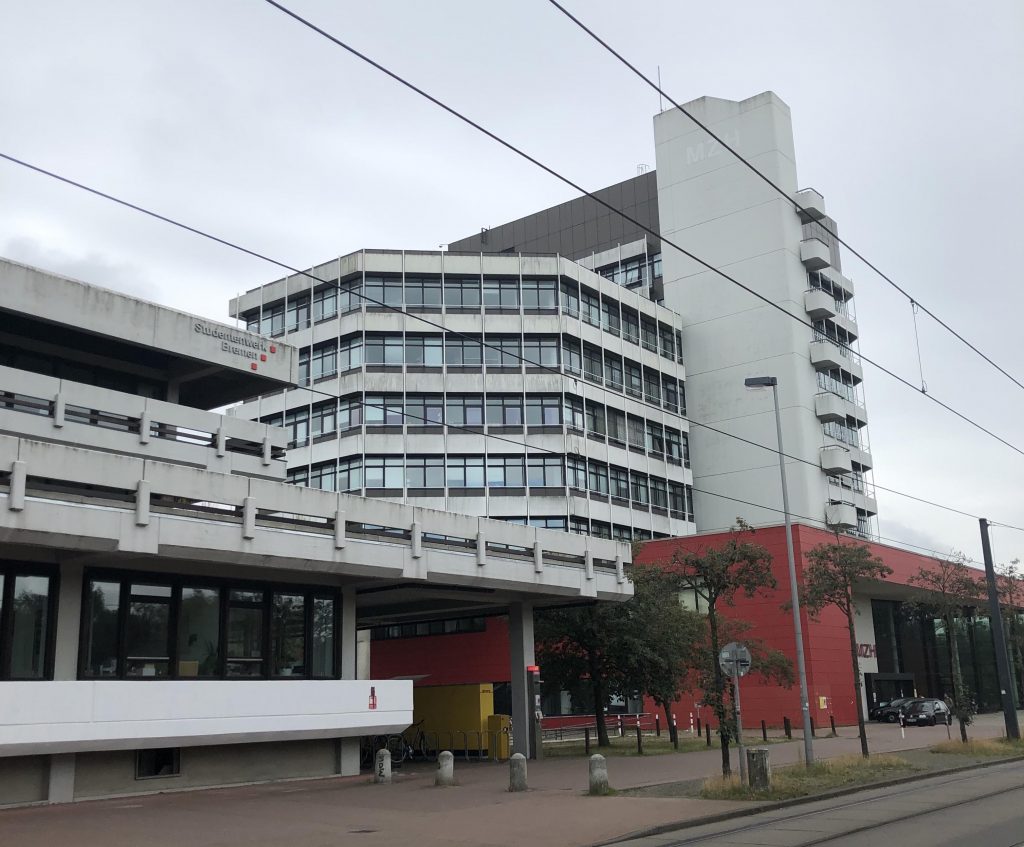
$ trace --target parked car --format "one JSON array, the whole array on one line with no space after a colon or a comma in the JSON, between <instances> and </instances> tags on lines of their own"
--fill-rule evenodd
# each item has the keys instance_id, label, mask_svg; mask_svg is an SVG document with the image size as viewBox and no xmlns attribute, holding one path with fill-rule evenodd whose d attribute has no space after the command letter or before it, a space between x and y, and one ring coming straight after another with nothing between
<instances>
[{"instance_id":1,"label":"parked car","mask_svg":"<svg viewBox=\"0 0 1024 847\"><path fill-rule=\"evenodd\" d=\"M914 702L916 698L902 697L893 700L874 710L873 720L891 723L898 723L900 711L905 708L908 704Z\"/></svg>"},{"instance_id":2,"label":"parked car","mask_svg":"<svg viewBox=\"0 0 1024 847\"><path fill-rule=\"evenodd\" d=\"M904 708L904 720L907 726L918 725L929 725L934 726L940 723L948 725L952 724L952 715L948 707L941 699L927 698L913 701Z\"/></svg>"}]
</instances>

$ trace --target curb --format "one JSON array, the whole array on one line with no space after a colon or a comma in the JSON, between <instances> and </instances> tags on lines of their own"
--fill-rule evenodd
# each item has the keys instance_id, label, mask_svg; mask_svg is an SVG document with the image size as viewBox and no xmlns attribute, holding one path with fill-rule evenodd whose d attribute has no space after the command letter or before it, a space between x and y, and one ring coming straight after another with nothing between
<instances>
[{"instance_id":1,"label":"curb","mask_svg":"<svg viewBox=\"0 0 1024 847\"><path fill-rule=\"evenodd\" d=\"M918 774L835 789L826 792L778 801L752 801L749 807L655 826L617 837L608 841L598 842L590 847L605 847L632 840L639 839L755 815L767 811L774 811L854 794L865 791L925 780L938 776L955 774L1024 760L1024 755L1016 755L968 765L964 765Z\"/></svg>"}]
</instances>

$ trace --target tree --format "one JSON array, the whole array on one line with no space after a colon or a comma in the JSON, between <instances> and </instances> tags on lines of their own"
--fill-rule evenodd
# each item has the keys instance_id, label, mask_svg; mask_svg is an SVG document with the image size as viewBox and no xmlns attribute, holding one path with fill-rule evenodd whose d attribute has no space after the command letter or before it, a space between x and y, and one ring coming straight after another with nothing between
<instances>
[{"instance_id":1,"label":"tree","mask_svg":"<svg viewBox=\"0 0 1024 847\"><path fill-rule=\"evenodd\" d=\"M1019 559L1014 559L1010 563L1000 566L997 578L997 585L1003 616L1007 645L1016 686L1020 688L1020 681L1024 676L1024 621L1022 621L1022 609L1024 609L1024 573Z\"/></svg>"},{"instance_id":2,"label":"tree","mask_svg":"<svg viewBox=\"0 0 1024 847\"><path fill-rule=\"evenodd\" d=\"M930 567L922 566L909 581L920 590L919 595L904 605L920 616L940 619L943 623L948 647L949 669L953 690L952 712L958 720L962 743L968 740L966 727L973 721L974 706L963 681L958 646L958 635L965 605L974 603L986 593L979 576L966 564L966 557L960 552Z\"/></svg>"},{"instance_id":3,"label":"tree","mask_svg":"<svg viewBox=\"0 0 1024 847\"><path fill-rule=\"evenodd\" d=\"M675 580L658 568L638 565L630 571L635 595L628 603L605 603L582 607L539 611L536 620L537 653L547 691L568 691L575 701L592 703L596 720L599 746L609 746L605 715L606 700L613 694L629 695L635 691L646 692L665 712L672 733L669 707L682 693L681 683L690 671L689 661L703 626L701 617L680 607Z\"/></svg>"},{"instance_id":4,"label":"tree","mask_svg":"<svg viewBox=\"0 0 1024 847\"><path fill-rule=\"evenodd\" d=\"M750 598L777 585L771 570L772 558L766 549L750 540L755 531L739 517L736 524L723 546L695 551L677 551L665 569L669 575L674 575L681 587L693 591L707 608L708 648L702 651L698 672L704 693L704 700L712 709L719 723L723 776L730 776L729 744L734 736L734 710L730 709L726 689L726 680L717 661L723 639L722 606L733 606L738 593Z\"/></svg>"},{"instance_id":5,"label":"tree","mask_svg":"<svg viewBox=\"0 0 1024 847\"><path fill-rule=\"evenodd\" d=\"M672 718L671 706L691 687L695 656L700 654L706 639L706 625L703 616L683 608L679 600L678 578L657 566L637 565L633 567L634 601L626 605L626 611L634 625L633 632L643 631L630 665L625 674L634 689L645 692L664 713L671 741L675 743L679 736Z\"/></svg>"},{"instance_id":6,"label":"tree","mask_svg":"<svg viewBox=\"0 0 1024 847\"><path fill-rule=\"evenodd\" d=\"M862 679L859 664L855 627L856 609L853 596L854 586L858 581L885 579L893 570L871 554L870 548L863 544L843 543L837 532L835 543L817 545L806 554L810 565L805 569L800 601L809 615L816 618L826 606L834 606L845 615L847 622L861 752L864 757L869 757L862 692Z\"/></svg>"}]
</instances>

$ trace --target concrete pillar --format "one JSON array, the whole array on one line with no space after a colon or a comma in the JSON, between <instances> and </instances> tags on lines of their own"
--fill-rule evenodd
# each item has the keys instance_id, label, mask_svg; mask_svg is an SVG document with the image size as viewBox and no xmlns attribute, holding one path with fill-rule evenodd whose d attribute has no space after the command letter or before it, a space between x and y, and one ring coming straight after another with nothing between
<instances>
[{"instance_id":1,"label":"concrete pillar","mask_svg":"<svg viewBox=\"0 0 1024 847\"><path fill-rule=\"evenodd\" d=\"M607 764L604 756L599 754L593 754L589 760L589 794L597 796L603 796L609 794L609 785Z\"/></svg>"},{"instance_id":2,"label":"concrete pillar","mask_svg":"<svg viewBox=\"0 0 1024 847\"><path fill-rule=\"evenodd\" d=\"M513 753L520 753L529 758L535 758L536 754L531 743L532 726L531 721L534 708L528 675L526 668L535 664L533 609L532 602L518 602L510 605L509 614L510 662L511 669Z\"/></svg>"},{"instance_id":3,"label":"concrete pillar","mask_svg":"<svg viewBox=\"0 0 1024 847\"><path fill-rule=\"evenodd\" d=\"M75 753L51 755L49 765L48 792L47 799L49 803L66 803L74 801L75 767Z\"/></svg>"},{"instance_id":4,"label":"concrete pillar","mask_svg":"<svg viewBox=\"0 0 1024 847\"><path fill-rule=\"evenodd\" d=\"M768 791L771 787L771 770L768 748L753 748L747 750L747 768L749 776L749 786L756 791Z\"/></svg>"},{"instance_id":5,"label":"concrete pillar","mask_svg":"<svg viewBox=\"0 0 1024 847\"><path fill-rule=\"evenodd\" d=\"M528 790L527 775L527 761L524 755L515 752L509 760L510 775L509 792L518 792Z\"/></svg>"},{"instance_id":6,"label":"concrete pillar","mask_svg":"<svg viewBox=\"0 0 1024 847\"><path fill-rule=\"evenodd\" d=\"M454 757L452 752L448 751L442 751L438 757L438 766L435 778L435 786L446 787L455 785L454 774Z\"/></svg>"},{"instance_id":7,"label":"concrete pillar","mask_svg":"<svg viewBox=\"0 0 1024 847\"><path fill-rule=\"evenodd\" d=\"M60 566L60 582L57 611L54 663L54 680L77 680L82 593L83 589L83 564L63 562Z\"/></svg>"},{"instance_id":8,"label":"concrete pillar","mask_svg":"<svg viewBox=\"0 0 1024 847\"><path fill-rule=\"evenodd\" d=\"M338 638L341 661L341 675L343 679L357 679L357 625L356 594L353 588L342 589L341 622ZM358 775L360 771L360 746L358 738L339 738L338 750L337 772L344 776Z\"/></svg>"},{"instance_id":9,"label":"concrete pillar","mask_svg":"<svg viewBox=\"0 0 1024 847\"><path fill-rule=\"evenodd\" d=\"M375 753L374 782L378 784L390 784L392 781L392 767L391 754L388 749L380 749Z\"/></svg>"}]
</instances>

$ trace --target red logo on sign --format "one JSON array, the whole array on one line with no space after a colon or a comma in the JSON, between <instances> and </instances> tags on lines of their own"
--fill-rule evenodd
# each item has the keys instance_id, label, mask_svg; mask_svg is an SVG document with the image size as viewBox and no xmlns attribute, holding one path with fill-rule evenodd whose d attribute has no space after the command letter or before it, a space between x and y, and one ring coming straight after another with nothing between
<instances>
[{"instance_id":1,"label":"red logo on sign","mask_svg":"<svg viewBox=\"0 0 1024 847\"><path fill-rule=\"evenodd\" d=\"M261 354L260 357L260 361L265 362L267 361L267 355L265 354Z\"/></svg>"},{"instance_id":2,"label":"red logo on sign","mask_svg":"<svg viewBox=\"0 0 1024 847\"><path fill-rule=\"evenodd\" d=\"M277 351L277 349L275 345L270 345L270 349L269 347L271 353L276 353Z\"/></svg>"},{"instance_id":3,"label":"red logo on sign","mask_svg":"<svg viewBox=\"0 0 1024 847\"><path fill-rule=\"evenodd\" d=\"M371 687L370 691L369 700L369 709L374 711L377 707L377 699L375 691L375 687Z\"/></svg>"},{"instance_id":4,"label":"red logo on sign","mask_svg":"<svg viewBox=\"0 0 1024 847\"><path fill-rule=\"evenodd\" d=\"M254 370L254 371L258 369L258 367L256 363L254 362L252 363L251 364L251 369Z\"/></svg>"}]
</instances>

